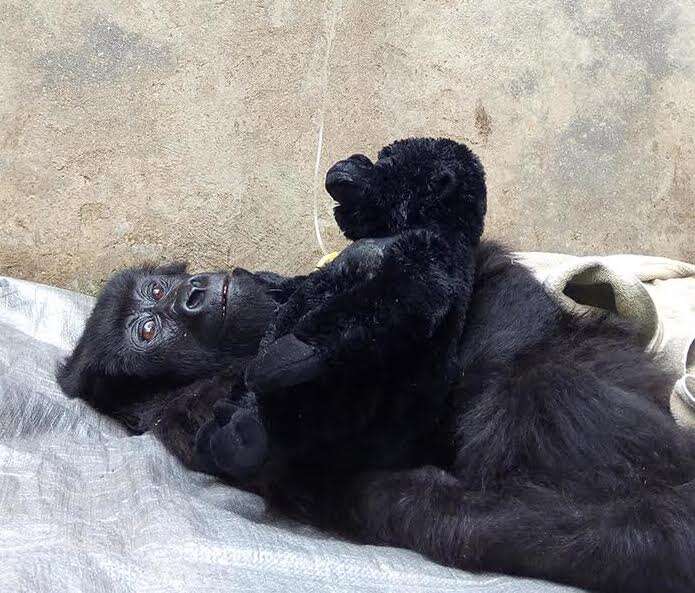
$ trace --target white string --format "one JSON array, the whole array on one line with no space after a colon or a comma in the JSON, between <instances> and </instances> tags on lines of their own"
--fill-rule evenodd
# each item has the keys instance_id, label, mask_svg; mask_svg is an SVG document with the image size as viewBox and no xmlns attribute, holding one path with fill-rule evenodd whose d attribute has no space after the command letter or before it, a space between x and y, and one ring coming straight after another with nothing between
<instances>
[{"instance_id":1,"label":"white string","mask_svg":"<svg viewBox=\"0 0 695 593\"><path fill-rule=\"evenodd\" d=\"M318 207L318 178L321 154L323 143L323 129L324 125L323 120L323 114L321 114L321 119L318 134L318 138L314 174L314 184L313 191L314 195L313 214L314 227L316 237L319 247L324 255L328 254L323 241L319 224Z\"/></svg>"},{"instance_id":2,"label":"white string","mask_svg":"<svg viewBox=\"0 0 695 593\"><path fill-rule=\"evenodd\" d=\"M320 227L318 206L319 194L319 171L321 156L323 148L323 142L326 102L327 91L328 87L328 77L329 61L335 34L335 29L337 17L336 1L331 2L331 17L328 26L326 38L326 51L324 55L324 59L321 77L322 89L319 111L319 119L317 144L313 184L313 215L314 229L318 245L324 256L328 253L323 240Z\"/></svg>"}]
</instances>

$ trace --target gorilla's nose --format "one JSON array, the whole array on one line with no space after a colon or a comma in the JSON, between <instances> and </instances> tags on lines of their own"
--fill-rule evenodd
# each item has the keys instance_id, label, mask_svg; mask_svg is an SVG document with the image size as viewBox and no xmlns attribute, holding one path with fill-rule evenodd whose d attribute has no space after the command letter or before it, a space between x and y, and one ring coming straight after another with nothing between
<instances>
[{"instance_id":1,"label":"gorilla's nose","mask_svg":"<svg viewBox=\"0 0 695 593\"><path fill-rule=\"evenodd\" d=\"M210 284L210 277L206 274L198 274L191 277L180 286L177 297L177 303L180 313L189 316L196 316L203 310L206 298L206 294Z\"/></svg>"}]
</instances>

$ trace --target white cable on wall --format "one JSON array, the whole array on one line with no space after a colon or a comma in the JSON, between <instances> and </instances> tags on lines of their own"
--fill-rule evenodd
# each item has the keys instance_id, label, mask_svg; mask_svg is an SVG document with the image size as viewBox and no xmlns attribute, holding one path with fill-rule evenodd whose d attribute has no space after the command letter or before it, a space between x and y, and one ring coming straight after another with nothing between
<instances>
[{"instance_id":1,"label":"white cable on wall","mask_svg":"<svg viewBox=\"0 0 695 593\"><path fill-rule=\"evenodd\" d=\"M330 4L330 15L326 32L326 48L321 75L322 92L319 104L316 157L315 161L313 185L313 219L315 234L319 248L325 256L328 253L322 237L319 221L318 203L319 197L319 170L323 145L324 128L326 104L326 99L328 91L328 73L330 56L335 35L335 30L338 13L342 4L342 0L333 0ZM325 7L329 4L329 0L324 3Z\"/></svg>"}]
</instances>

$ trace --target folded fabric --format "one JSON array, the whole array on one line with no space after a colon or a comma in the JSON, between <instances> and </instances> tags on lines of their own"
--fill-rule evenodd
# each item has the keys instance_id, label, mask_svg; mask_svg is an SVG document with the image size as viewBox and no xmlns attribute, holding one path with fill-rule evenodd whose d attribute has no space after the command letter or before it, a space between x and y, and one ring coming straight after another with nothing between
<instances>
[{"instance_id":1,"label":"folded fabric","mask_svg":"<svg viewBox=\"0 0 695 593\"><path fill-rule=\"evenodd\" d=\"M695 397L692 390L693 381L685 378L688 373L695 373L695 265L684 262L652 256L624 255L581 257L550 253L531 252L513 254L519 262L529 267L544 284L549 293L569 312L582 315L602 315L606 312L631 321L638 327L645 348L658 354L663 363L682 377L674 387L670 403L673 416L679 424L695 427Z\"/></svg>"},{"instance_id":2,"label":"folded fabric","mask_svg":"<svg viewBox=\"0 0 695 593\"><path fill-rule=\"evenodd\" d=\"M695 339L691 341L683 362L684 374L677 382L674 389L671 400L671 410L679 424L693 427L695 424Z\"/></svg>"}]
</instances>

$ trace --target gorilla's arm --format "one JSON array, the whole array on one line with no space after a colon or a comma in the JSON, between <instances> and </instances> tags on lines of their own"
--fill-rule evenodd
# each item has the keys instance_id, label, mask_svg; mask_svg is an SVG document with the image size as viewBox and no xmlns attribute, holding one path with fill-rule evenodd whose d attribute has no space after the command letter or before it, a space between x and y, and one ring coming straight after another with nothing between
<instances>
[{"instance_id":1,"label":"gorilla's arm","mask_svg":"<svg viewBox=\"0 0 695 593\"><path fill-rule=\"evenodd\" d=\"M247 370L247 386L262 393L312 380L329 366L357 369L366 365L371 368L390 363L410 351L417 351L436 335L446 318L454 326L462 325L473 282L473 247L463 242L455 245L430 230L421 229L402 233L390 243L378 268L364 278L360 269L351 259L365 260L364 246L356 245L353 249L361 253L347 253L332 264L340 285L331 297L314 303L315 294L324 294L321 284L327 282L323 276L311 277L296 291L280 311L270 338Z\"/></svg>"},{"instance_id":2,"label":"gorilla's arm","mask_svg":"<svg viewBox=\"0 0 695 593\"><path fill-rule=\"evenodd\" d=\"M335 218L346 237L361 240L348 248L328 268L309 277L280 311L274 329L267 334L247 375L249 387L262 392L311 380L321 374L326 366L353 366L362 362L374 368L384 361L398 359L407 348L417 350L433 338L443 320L450 315L455 326L461 329L472 288L474 264L473 252L482 232L486 203L486 193L483 169L476 157L463 145L425 141L426 143L398 142L382 151L376 165L363 155L355 155L334 165L327 173L326 188L336 201Z\"/></svg>"},{"instance_id":3,"label":"gorilla's arm","mask_svg":"<svg viewBox=\"0 0 695 593\"><path fill-rule=\"evenodd\" d=\"M237 466L238 446L244 447L244 459L273 459L284 453L317 463L350 467L388 467L412 460L421 438L437 421L450 384L461 375L457 348L472 291L475 249L482 231L486 196L482 167L468 149L453 142L424 139L399 144L396 151L375 164L358 154L333 166L327 177L327 189L337 201L336 219L347 236L359 239L330 264L309 276L281 308L246 373L246 385L257 398L259 415L252 433L262 424L268 431L268 439L243 439L233 414L229 422L201 434L200 448L233 475L248 474L259 468ZM384 414L384 428L374 421L374 414ZM213 435L216 429L230 438ZM351 443L342 447L342 438Z\"/></svg>"}]
</instances>

